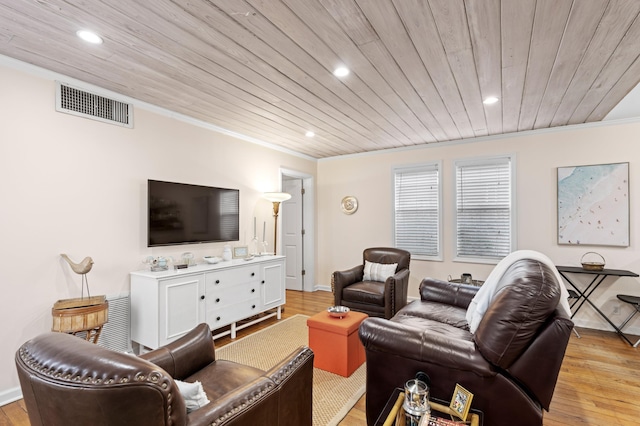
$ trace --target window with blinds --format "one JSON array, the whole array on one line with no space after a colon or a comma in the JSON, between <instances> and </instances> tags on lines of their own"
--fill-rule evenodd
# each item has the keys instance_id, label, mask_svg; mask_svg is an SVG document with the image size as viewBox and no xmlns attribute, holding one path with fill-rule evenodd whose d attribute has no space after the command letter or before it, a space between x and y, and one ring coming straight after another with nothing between
<instances>
[{"instance_id":1,"label":"window with blinds","mask_svg":"<svg viewBox=\"0 0 640 426\"><path fill-rule=\"evenodd\" d=\"M441 215L440 211L441 201L441 190L440 167L438 163L434 163L419 166L394 169L394 237L395 247L409 251L413 257L440 259L441 255Z\"/></svg>"},{"instance_id":2,"label":"window with blinds","mask_svg":"<svg viewBox=\"0 0 640 426\"><path fill-rule=\"evenodd\" d=\"M512 157L500 157L496 158L456 162L456 258L466 258L496 260L502 259L514 249L514 203L512 187Z\"/></svg>"}]
</instances>

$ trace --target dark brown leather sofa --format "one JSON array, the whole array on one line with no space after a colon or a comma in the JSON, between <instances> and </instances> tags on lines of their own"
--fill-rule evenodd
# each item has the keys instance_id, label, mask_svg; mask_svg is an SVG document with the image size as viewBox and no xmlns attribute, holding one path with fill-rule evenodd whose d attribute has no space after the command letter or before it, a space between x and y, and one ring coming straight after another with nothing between
<instances>
[{"instance_id":1,"label":"dark brown leather sofa","mask_svg":"<svg viewBox=\"0 0 640 426\"><path fill-rule=\"evenodd\" d=\"M542 425L543 409L548 411L573 324L564 312L556 307L560 297L559 285L552 270L542 263L527 258L513 263L502 276L504 287L497 295L482 318L475 333L471 335L465 316L467 308L479 288L427 278L420 285L420 299L410 303L390 320L371 318L364 321L359 330L359 335L365 347L367 371L366 408L368 425L373 425L393 390L420 371L427 373L431 380L431 396L447 401L451 400L456 382L473 393L472 407L484 411L484 424L489 426L516 425L523 426Z\"/></svg>"},{"instance_id":2,"label":"dark brown leather sofa","mask_svg":"<svg viewBox=\"0 0 640 426\"><path fill-rule=\"evenodd\" d=\"M312 397L313 353L309 348L301 347L267 372L225 360L216 360L210 329L206 324L201 324L185 336L168 345L138 357L109 350L64 333L48 333L38 336L22 345L15 358L21 386L31 425L64 426L134 425L138 426L181 425L312 425ZM184 400L173 379L190 382L201 381L210 403L187 414Z\"/></svg>"},{"instance_id":3,"label":"dark brown leather sofa","mask_svg":"<svg viewBox=\"0 0 640 426\"><path fill-rule=\"evenodd\" d=\"M332 276L332 283L335 306L346 306L356 311L365 313L373 317L390 318L407 303L407 296L409 277L410 273L409 268L411 254L407 251L395 248L379 247L375 248L368 248L363 251L363 263L347 270L334 272ZM365 261L381 264L392 264L397 263L395 273L384 281L377 281L363 280Z\"/></svg>"}]
</instances>

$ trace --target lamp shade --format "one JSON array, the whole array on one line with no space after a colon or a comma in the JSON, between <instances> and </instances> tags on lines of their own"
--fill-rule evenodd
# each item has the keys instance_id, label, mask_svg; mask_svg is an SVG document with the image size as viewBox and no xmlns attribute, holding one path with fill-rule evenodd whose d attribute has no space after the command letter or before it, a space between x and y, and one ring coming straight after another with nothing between
<instances>
[{"instance_id":1,"label":"lamp shade","mask_svg":"<svg viewBox=\"0 0 640 426\"><path fill-rule=\"evenodd\" d=\"M263 194L264 198L272 202L282 202L290 199L291 198L291 194L283 192L267 192Z\"/></svg>"}]
</instances>

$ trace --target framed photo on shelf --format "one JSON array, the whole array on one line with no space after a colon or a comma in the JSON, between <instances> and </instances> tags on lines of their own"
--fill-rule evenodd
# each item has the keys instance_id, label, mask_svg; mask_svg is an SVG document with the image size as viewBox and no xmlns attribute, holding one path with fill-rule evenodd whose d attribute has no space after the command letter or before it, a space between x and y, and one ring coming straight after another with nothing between
<instances>
[{"instance_id":1,"label":"framed photo on shelf","mask_svg":"<svg viewBox=\"0 0 640 426\"><path fill-rule=\"evenodd\" d=\"M248 246L237 246L233 248L233 257L234 259L239 258L244 258L248 256L249 255L248 250Z\"/></svg>"},{"instance_id":2,"label":"framed photo on shelf","mask_svg":"<svg viewBox=\"0 0 640 426\"><path fill-rule=\"evenodd\" d=\"M461 420L465 421L469 412L471 406L471 402L473 398L473 394L457 383L453 396L451 400L449 408L451 409L455 416L460 418Z\"/></svg>"}]
</instances>

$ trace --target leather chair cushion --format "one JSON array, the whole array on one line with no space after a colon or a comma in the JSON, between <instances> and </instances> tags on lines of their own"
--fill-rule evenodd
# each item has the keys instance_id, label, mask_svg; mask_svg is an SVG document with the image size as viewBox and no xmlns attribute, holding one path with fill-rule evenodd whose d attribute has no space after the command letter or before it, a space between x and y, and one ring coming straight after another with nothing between
<instances>
[{"instance_id":1,"label":"leather chair cushion","mask_svg":"<svg viewBox=\"0 0 640 426\"><path fill-rule=\"evenodd\" d=\"M438 336L438 339L448 341L452 345L454 340L458 342L473 342L473 336L466 330L441 322L442 321L405 315L396 315L390 321L420 330L422 335L429 334L432 336ZM468 347L474 347L471 343Z\"/></svg>"},{"instance_id":2,"label":"leather chair cushion","mask_svg":"<svg viewBox=\"0 0 640 426\"><path fill-rule=\"evenodd\" d=\"M384 299L385 283L383 282L367 281L362 281L345 287L342 292L342 299L349 302L353 302L369 304L373 305L384 306Z\"/></svg>"},{"instance_id":3,"label":"leather chair cushion","mask_svg":"<svg viewBox=\"0 0 640 426\"><path fill-rule=\"evenodd\" d=\"M474 339L483 356L492 363L506 370L527 349L549 317L556 309L560 296L560 289L553 272L547 266L540 262L529 260L522 260L514 263L509 267L501 279L508 282L496 297L483 317L474 335Z\"/></svg>"},{"instance_id":4,"label":"leather chair cushion","mask_svg":"<svg viewBox=\"0 0 640 426\"><path fill-rule=\"evenodd\" d=\"M464 330L468 331L469 327L466 318L466 309L455 306L432 301L416 300L403 307L396 315L396 317L406 316L427 319L440 322Z\"/></svg>"},{"instance_id":5,"label":"leather chair cushion","mask_svg":"<svg viewBox=\"0 0 640 426\"><path fill-rule=\"evenodd\" d=\"M246 384L251 382L257 378L264 375L264 371L245 365L225 360L217 360L184 380L188 382L200 381L209 399L214 401Z\"/></svg>"}]
</instances>

